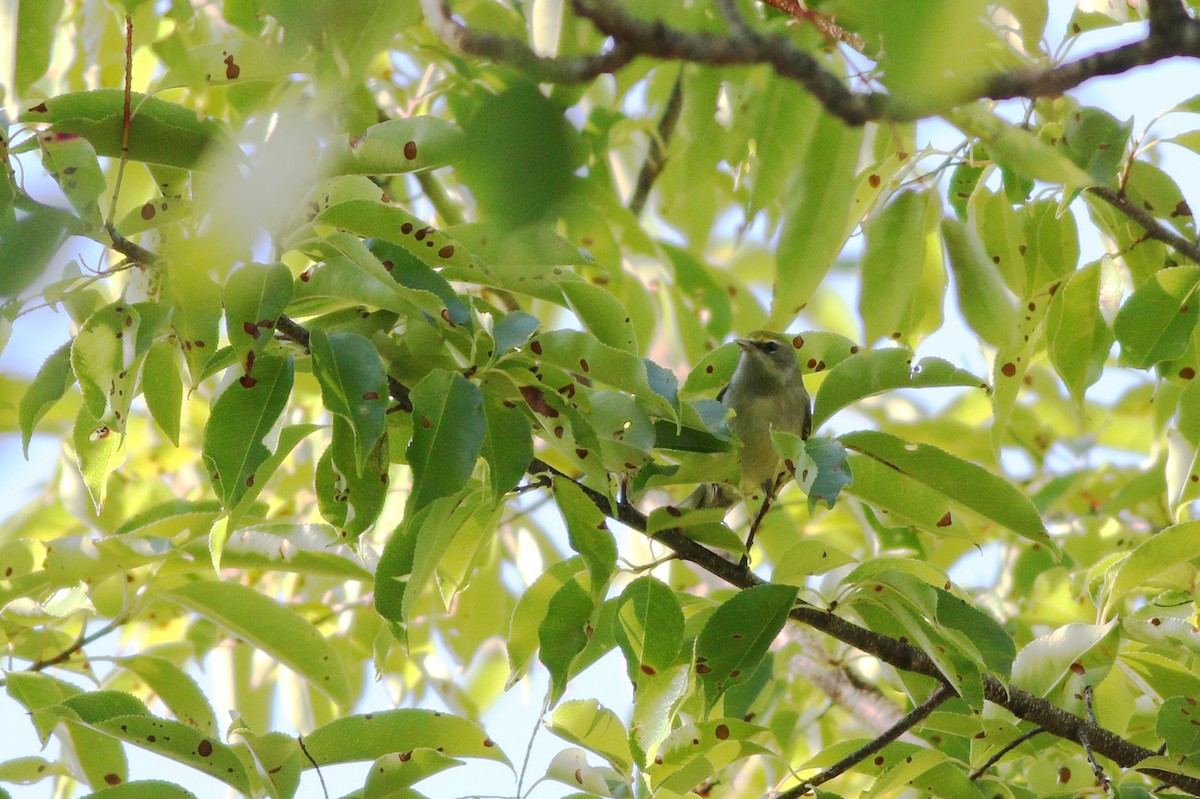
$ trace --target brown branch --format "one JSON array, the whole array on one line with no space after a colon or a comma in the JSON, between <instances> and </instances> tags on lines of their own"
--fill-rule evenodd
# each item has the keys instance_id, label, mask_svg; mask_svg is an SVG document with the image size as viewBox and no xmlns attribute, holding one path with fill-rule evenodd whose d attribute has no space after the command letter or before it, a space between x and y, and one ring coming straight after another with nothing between
<instances>
[{"instance_id":1,"label":"brown branch","mask_svg":"<svg viewBox=\"0 0 1200 799\"><path fill-rule=\"evenodd\" d=\"M1144 229L1149 238L1162 242L1193 262L1200 264L1200 244L1177 233L1162 225L1153 216L1130 200L1124 192L1108 187L1097 186L1088 188L1089 193L1105 201Z\"/></svg>"},{"instance_id":2,"label":"brown branch","mask_svg":"<svg viewBox=\"0 0 1200 799\"><path fill-rule=\"evenodd\" d=\"M160 260L158 255L134 243L117 232L114 225L110 222L104 225L111 239L111 248L121 254L134 263L143 266L150 266L158 264Z\"/></svg>"},{"instance_id":3,"label":"brown branch","mask_svg":"<svg viewBox=\"0 0 1200 799\"><path fill-rule=\"evenodd\" d=\"M1165 38L1172 38L1180 27L1188 24L1191 20L1186 7L1182 0L1148 0L1148 15L1151 33L1155 36Z\"/></svg>"},{"instance_id":4,"label":"brown branch","mask_svg":"<svg viewBox=\"0 0 1200 799\"><path fill-rule=\"evenodd\" d=\"M677 76L658 126L657 135L651 139L647 155L639 174L634 192L629 203L629 210L636 216L640 216L643 211L651 189L666 164L666 148L672 136L682 108L682 69Z\"/></svg>"},{"instance_id":5,"label":"brown branch","mask_svg":"<svg viewBox=\"0 0 1200 799\"><path fill-rule=\"evenodd\" d=\"M815 56L797 47L784 35L764 35L740 25L730 34L680 30L659 19L647 20L629 13L617 0L571 0L574 11L615 42L611 50L591 55L556 58L538 56L520 39L475 31L454 20L441 0L421 0L429 26L450 46L460 51L516 67L545 82L570 83L590 81L601 74L614 72L639 56L723 66L761 64L770 66L782 77L801 83L828 112L850 125L858 126L870 121L911 121L929 116L939 110L907 105L884 92L853 92ZM1200 57L1200 24L1191 18L1178 0L1154 0L1150 4L1151 29L1145 39L1050 68L1022 68L985 78L955 99L951 106L983 99L1056 97L1092 78L1116 74L1176 56ZM808 12L794 0L765 0L788 13Z\"/></svg>"},{"instance_id":6,"label":"brown branch","mask_svg":"<svg viewBox=\"0 0 1200 799\"><path fill-rule=\"evenodd\" d=\"M1153 31L1143 40L1083 57L1075 61L1048 69L1020 69L999 74L989 79L978 96L997 100L1019 97L1030 98L1058 96L1092 78L1114 75L1176 56L1200 57L1200 26L1189 18L1174 28L1169 35ZM978 97L965 97L964 102Z\"/></svg>"},{"instance_id":7,"label":"brown branch","mask_svg":"<svg viewBox=\"0 0 1200 799\"><path fill-rule=\"evenodd\" d=\"M1006 684L992 675L982 674L984 699L1004 708L1020 719L1039 724L1046 732L1078 744L1085 738L1092 749L1125 768L1135 768L1139 762L1156 754L1022 689ZM927 676L947 685L947 680L927 654L914 646L869 630L811 605L799 604L789 614L790 618L827 634L897 669ZM656 532L652 538L673 550L682 559L694 563L715 576L740 589L762 584L762 580L749 569L734 563L684 536L677 528ZM582 489L603 513L644 534L648 517L627 503L613 503L607 495L580 484ZM1145 768L1145 773L1200 797L1200 778ZM529 469L531 474L546 472L570 479L567 475L535 458Z\"/></svg>"},{"instance_id":8,"label":"brown branch","mask_svg":"<svg viewBox=\"0 0 1200 799\"><path fill-rule=\"evenodd\" d=\"M839 776L846 771L882 749L922 721L940 705L957 694L947 684L941 684L923 703L912 710L882 734L824 771L794 787L778 794L777 799L798 799L808 793L814 788Z\"/></svg>"},{"instance_id":9,"label":"brown branch","mask_svg":"<svg viewBox=\"0 0 1200 799\"><path fill-rule=\"evenodd\" d=\"M445 42L458 51L510 65L522 70L541 82L558 83L570 83L587 82L602 74L612 73L632 60L637 53L620 44L607 52L592 55L563 58L551 58L538 55L523 42L514 38L473 31L452 18L449 10L441 0L420 0L428 26Z\"/></svg>"}]
</instances>

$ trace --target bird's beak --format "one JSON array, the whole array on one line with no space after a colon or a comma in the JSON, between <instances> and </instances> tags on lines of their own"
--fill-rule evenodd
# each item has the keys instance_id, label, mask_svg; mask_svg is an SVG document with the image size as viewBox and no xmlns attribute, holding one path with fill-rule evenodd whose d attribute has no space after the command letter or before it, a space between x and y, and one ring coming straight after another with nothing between
<instances>
[{"instance_id":1,"label":"bird's beak","mask_svg":"<svg viewBox=\"0 0 1200 799\"><path fill-rule=\"evenodd\" d=\"M733 342L742 350L748 352L752 350L755 346L753 341L749 339L737 339Z\"/></svg>"}]
</instances>

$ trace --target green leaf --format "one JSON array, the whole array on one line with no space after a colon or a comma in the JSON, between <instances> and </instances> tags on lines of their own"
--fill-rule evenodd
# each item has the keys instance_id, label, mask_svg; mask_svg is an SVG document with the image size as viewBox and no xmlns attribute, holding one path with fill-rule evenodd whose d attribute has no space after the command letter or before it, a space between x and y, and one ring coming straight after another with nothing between
<instances>
[{"instance_id":1,"label":"green leaf","mask_svg":"<svg viewBox=\"0 0 1200 799\"><path fill-rule=\"evenodd\" d=\"M129 97L132 111L128 135L128 159L189 169L201 164L213 152L233 152L237 149L221 125L211 118L198 117L192 108L133 91ZM77 134L86 138L100 156L121 157L124 127L123 116L125 98L123 90L107 88L56 95L29 109L18 118L23 122L48 122L55 133Z\"/></svg>"},{"instance_id":2,"label":"green leaf","mask_svg":"<svg viewBox=\"0 0 1200 799\"><path fill-rule=\"evenodd\" d=\"M64 395L75 381L75 376L71 366L72 342L67 342L54 351L42 365L19 402L19 421L22 434L23 452L27 460L29 444L37 424Z\"/></svg>"},{"instance_id":3,"label":"green leaf","mask_svg":"<svg viewBox=\"0 0 1200 799\"><path fill-rule=\"evenodd\" d=\"M1166 699L1158 710L1155 733L1166 743L1171 756L1190 755L1200 752L1200 729L1193 723L1196 712L1196 703L1193 697L1176 696Z\"/></svg>"},{"instance_id":4,"label":"green leaf","mask_svg":"<svg viewBox=\"0 0 1200 799\"><path fill-rule=\"evenodd\" d=\"M950 264L954 273L958 302L964 317L973 330L988 343L998 347L1003 346L1011 341L1017 330L1017 314L1012 296L1005 286L999 270L985 256L982 246L966 226L956 220L947 218L942 220L941 230Z\"/></svg>"},{"instance_id":5,"label":"green leaf","mask_svg":"<svg viewBox=\"0 0 1200 799\"><path fill-rule=\"evenodd\" d=\"M451 284L440 272L418 258L406 248L388 241L376 239L369 242L369 249L381 262L398 284L415 292L424 292L436 296L445 307L439 314L452 325L464 325L470 327L473 323L471 309L465 297L459 294Z\"/></svg>"},{"instance_id":6,"label":"green leaf","mask_svg":"<svg viewBox=\"0 0 1200 799\"><path fill-rule=\"evenodd\" d=\"M768 749L757 741L766 739L766 729L740 719L720 718L697 723L682 724L672 731L663 742L647 772L655 790L668 795L683 795L725 768L750 755L769 753Z\"/></svg>"},{"instance_id":7,"label":"green leaf","mask_svg":"<svg viewBox=\"0 0 1200 799\"><path fill-rule=\"evenodd\" d=\"M671 505L655 508L649 515L646 535L653 536L662 530L675 529L690 539L708 547L741 554L746 553L742 537L723 523L728 508L681 508Z\"/></svg>"},{"instance_id":8,"label":"green leaf","mask_svg":"<svg viewBox=\"0 0 1200 799\"><path fill-rule=\"evenodd\" d=\"M418 749L433 749L452 758L467 757L491 760L510 765L506 755L488 738L483 729L472 721L444 712L416 709L396 709L372 713L344 716L319 727L304 738L305 748L317 766L377 759L390 754L409 752ZM305 768L311 768L314 764L305 759Z\"/></svg>"},{"instance_id":9,"label":"green leaf","mask_svg":"<svg viewBox=\"0 0 1200 799\"><path fill-rule=\"evenodd\" d=\"M1015 647L1012 638L992 617L939 586L932 585L913 575L897 570L874 572L870 579L870 591L877 594L879 585L889 588L913 610L929 622L980 669L1004 677L1010 673L1015 655Z\"/></svg>"},{"instance_id":10,"label":"green leaf","mask_svg":"<svg viewBox=\"0 0 1200 799\"><path fill-rule=\"evenodd\" d=\"M343 539L355 540L374 525L383 508L389 485L388 441L381 437L367 454L366 463L359 465L355 435L350 422L341 416L335 416L331 443L318 461L316 479L319 510L326 521L338 528Z\"/></svg>"},{"instance_id":11,"label":"green leaf","mask_svg":"<svg viewBox=\"0 0 1200 799\"><path fill-rule=\"evenodd\" d=\"M1055 294L1047 311L1046 324L1050 360L1066 385L1077 405L1082 409L1085 390L1100 378L1114 340L1113 335L1101 313L1101 282L1105 261L1097 261L1075 272Z\"/></svg>"},{"instance_id":12,"label":"green leaf","mask_svg":"<svg viewBox=\"0 0 1200 799\"><path fill-rule=\"evenodd\" d=\"M305 71L303 64L282 48L246 37L230 37L218 42L199 45L189 50L157 83L160 89L183 87L198 89L208 86L242 85L257 82L277 82L291 74Z\"/></svg>"},{"instance_id":13,"label":"green leaf","mask_svg":"<svg viewBox=\"0 0 1200 799\"><path fill-rule=\"evenodd\" d=\"M1023 211L1022 220L1027 248L1024 253L1027 292L1038 292L1072 274L1078 265L1079 255L1078 229L1073 215L1069 210L1061 211L1055 203L1047 200L1030 203Z\"/></svg>"},{"instance_id":14,"label":"green leaf","mask_svg":"<svg viewBox=\"0 0 1200 799\"><path fill-rule=\"evenodd\" d=\"M64 8L64 0L20 0L17 7L16 26L13 39L16 52L9 57L13 59L13 87L17 96L29 96L31 84L43 77L49 67L56 28Z\"/></svg>"},{"instance_id":15,"label":"green leaf","mask_svg":"<svg viewBox=\"0 0 1200 799\"><path fill-rule=\"evenodd\" d=\"M177 448L180 442L180 423L183 398L183 385L177 349L173 343L164 340L154 342L147 353L143 366L141 381L141 388L148 409L159 428Z\"/></svg>"},{"instance_id":16,"label":"green leaf","mask_svg":"<svg viewBox=\"0 0 1200 799\"><path fill-rule=\"evenodd\" d=\"M464 131L453 123L429 115L420 115L412 117L392 119L370 126L363 135L335 140L323 155L322 173L326 175L386 175L428 171L452 163L462 154L465 136Z\"/></svg>"},{"instance_id":17,"label":"green leaf","mask_svg":"<svg viewBox=\"0 0 1200 799\"><path fill-rule=\"evenodd\" d=\"M57 181L63 192L84 221L92 226L98 226L102 220L98 201L107 189L107 182L100 167L95 150L87 140L72 134L48 132L39 136L44 167Z\"/></svg>"},{"instance_id":18,"label":"green leaf","mask_svg":"<svg viewBox=\"0 0 1200 799\"><path fill-rule=\"evenodd\" d=\"M344 419L352 433L357 473L361 476L369 457L385 431L384 415L387 409L388 393L387 379L382 362L374 346L364 337L355 333L313 331L310 337L314 374L320 383L323 403L328 410Z\"/></svg>"},{"instance_id":19,"label":"green leaf","mask_svg":"<svg viewBox=\"0 0 1200 799\"><path fill-rule=\"evenodd\" d=\"M550 705L556 704L563 694L574 663L589 643L592 617L597 605L590 592L582 586L578 578L569 579L554 592L546 606L546 613L538 627L539 658L549 671L551 678L549 701Z\"/></svg>"},{"instance_id":20,"label":"green leaf","mask_svg":"<svg viewBox=\"0 0 1200 799\"><path fill-rule=\"evenodd\" d=\"M498 499L516 487L529 467L534 455L532 429L526 415L512 403L502 399L493 392L485 390L482 409L486 420L486 432L481 447L481 455L489 466L488 475L493 494Z\"/></svg>"},{"instance_id":21,"label":"green leaf","mask_svg":"<svg viewBox=\"0 0 1200 799\"><path fill-rule=\"evenodd\" d=\"M163 301L175 309L172 323L187 361L193 387L206 376L206 366L216 353L221 312L221 287L197 265L172 260L168 262L164 272Z\"/></svg>"},{"instance_id":22,"label":"green leaf","mask_svg":"<svg viewBox=\"0 0 1200 799\"><path fill-rule=\"evenodd\" d=\"M196 581L168 591L164 597L207 618L260 649L307 680L312 686L343 707L352 705L354 697L340 657L317 628L297 612L253 589L232 582Z\"/></svg>"},{"instance_id":23,"label":"green leaf","mask_svg":"<svg viewBox=\"0 0 1200 799\"><path fill-rule=\"evenodd\" d=\"M119 301L90 315L71 344L71 364L82 390L86 406L92 416L123 433L129 416L139 373L157 327L163 320L161 309L148 303L131 304ZM145 330L141 311L146 311Z\"/></svg>"},{"instance_id":24,"label":"green leaf","mask_svg":"<svg viewBox=\"0 0 1200 799\"><path fill-rule=\"evenodd\" d=\"M779 556L771 576L771 582L802 587L807 586L807 578L812 575L823 574L841 566L856 562L855 558L837 548L818 540L804 540L795 544Z\"/></svg>"},{"instance_id":25,"label":"green leaf","mask_svg":"<svg viewBox=\"0 0 1200 799\"><path fill-rule=\"evenodd\" d=\"M1086 170L1099 185L1110 185L1115 178L1126 153L1133 127L1133 117L1122 123L1107 112L1099 108L1085 107L1068 115L1063 132L1067 155L1078 166Z\"/></svg>"},{"instance_id":26,"label":"green leaf","mask_svg":"<svg viewBox=\"0 0 1200 799\"><path fill-rule=\"evenodd\" d=\"M1129 593L1149 583L1172 567L1200 556L1200 522L1189 521L1167 527L1148 538L1122 559L1116 567L1104 605L1106 617L1112 611L1113 607Z\"/></svg>"},{"instance_id":27,"label":"green leaf","mask_svg":"<svg viewBox=\"0 0 1200 799\"><path fill-rule=\"evenodd\" d=\"M1115 619L1103 625L1070 623L1031 641L1018 653L1013 665L1012 684L1022 688L1037 696L1049 699L1067 710L1075 711L1083 709L1083 690L1085 686L1095 686L1100 684L1114 664L1120 643L1120 626Z\"/></svg>"},{"instance_id":28,"label":"green leaf","mask_svg":"<svg viewBox=\"0 0 1200 799\"><path fill-rule=\"evenodd\" d=\"M252 352L259 356L274 340L273 333L277 320L292 298L293 289L291 271L281 263L264 264L247 263L233 272L226 281L222 295L229 341L249 374L253 368L253 358L249 359L247 368L247 355Z\"/></svg>"},{"instance_id":29,"label":"green leaf","mask_svg":"<svg viewBox=\"0 0 1200 799\"><path fill-rule=\"evenodd\" d=\"M513 613L507 644L510 675L505 688L511 688L527 672L539 644L538 632L547 615L551 600L564 585L586 567L581 557L574 557L554 564L541 575L520 595Z\"/></svg>"},{"instance_id":30,"label":"green leaf","mask_svg":"<svg viewBox=\"0 0 1200 799\"><path fill-rule=\"evenodd\" d=\"M784 463L793 478L800 483L809 500L810 513L814 511L818 502L824 502L831 510L834 506L842 489L853 483L853 476L847 461L847 452L840 442L834 439L816 437L803 440L794 434L772 430L772 443L784 459Z\"/></svg>"},{"instance_id":31,"label":"green leaf","mask_svg":"<svg viewBox=\"0 0 1200 799\"><path fill-rule=\"evenodd\" d=\"M978 162L987 158L986 148L977 144L970 152L970 159L959 162L951 174L950 181L947 191L947 198L959 221L966 219L970 200L980 182L986 167Z\"/></svg>"},{"instance_id":32,"label":"green leaf","mask_svg":"<svg viewBox=\"0 0 1200 799\"><path fill-rule=\"evenodd\" d=\"M448 234L427 225L419 218L397 207L367 200L351 200L333 206L322 212L315 221L320 224L330 225L362 237L382 239L402 246L419 260L434 268L448 267L475 268L475 259L471 252ZM381 264L379 271L387 275ZM386 282L395 284L389 277Z\"/></svg>"},{"instance_id":33,"label":"green leaf","mask_svg":"<svg viewBox=\"0 0 1200 799\"><path fill-rule=\"evenodd\" d=\"M256 470L266 462L271 454L266 444L267 438L285 408L293 386L293 364L291 356L269 354L256 359L252 372L229 384L216 400L204 431L203 458L215 491L227 509L234 508L257 479Z\"/></svg>"},{"instance_id":34,"label":"green leaf","mask_svg":"<svg viewBox=\"0 0 1200 799\"><path fill-rule=\"evenodd\" d=\"M555 709L549 721L549 729L563 739L581 746L602 756L627 780L631 774L632 760L627 731L615 713L602 705L596 699L584 699L565 702Z\"/></svg>"},{"instance_id":35,"label":"green leaf","mask_svg":"<svg viewBox=\"0 0 1200 799\"><path fill-rule=\"evenodd\" d=\"M927 510L931 512L943 511L934 528L947 528L956 523L946 504L947 500L957 503L1029 540L1057 551L1057 545L1048 535L1037 511L1025 495L1006 480L973 463L961 459L933 446L907 443L886 433L874 431L862 431L842 436L839 440L847 447L880 462L904 477L932 489L942 501ZM858 470L855 466L856 481L852 491L858 488Z\"/></svg>"},{"instance_id":36,"label":"green leaf","mask_svg":"<svg viewBox=\"0 0 1200 799\"><path fill-rule=\"evenodd\" d=\"M676 397L655 390L650 383L647 362L627 352L608 346L591 333L569 330L555 330L540 334L529 343L529 350L542 362L552 364L587 379L631 393L644 402L649 403L664 416L674 417L676 410L672 402Z\"/></svg>"},{"instance_id":37,"label":"green leaf","mask_svg":"<svg viewBox=\"0 0 1200 799\"><path fill-rule=\"evenodd\" d=\"M598 601L603 600L617 568L617 547L612 533L607 526L605 516L572 480L556 477L553 484L554 496L567 527L569 543L574 550L579 553L587 566L594 598Z\"/></svg>"},{"instance_id":38,"label":"green leaf","mask_svg":"<svg viewBox=\"0 0 1200 799\"><path fill-rule=\"evenodd\" d=\"M79 410L72 432L72 441L80 473L98 515L103 508L107 492L108 476L124 459L124 435L102 423L90 413L85 406Z\"/></svg>"},{"instance_id":39,"label":"green leaf","mask_svg":"<svg viewBox=\"0 0 1200 799\"><path fill-rule=\"evenodd\" d=\"M796 587L786 585L764 584L740 591L719 607L709 618L699 635L696 646L696 670L702 686L706 711L711 711L722 694L730 687L748 679L785 623L796 599Z\"/></svg>"},{"instance_id":40,"label":"green leaf","mask_svg":"<svg viewBox=\"0 0 1200 799\"><path fill-rule=\"evenodd\" d=\"M185 764L216 778L244 792L250 790L244 769L231 748L190 725L150 715L144 704L132 695L116 691L93 691L68 697L60 705L42 709L43 714L55 713L73 727L82 726L115 743L113 739L127 742ZM105 774L104 784L112 785L116 782ZM118 781L125 782L125 775L121 772Z\"/></svg>"},{"instance_id":41,"label":"green leaf","mask_svg":"<svg viewBox=\"0 0 1200 799\"><path fill-rule=\"evenodd\" d=\"M1129 166L1124 187L1132 202L1153 216L1166 222L1190 240L1196 237L1196 231L1193 214L1182 191L1173 178L1160 168L1146 161L1135 159Z\"/></svg>"},{"instance_id":42,"label":"green leaf","mask_svg":"<svg viewBox=\"0 0 1200 799\"><path fill-rule=\"evenodd\" d=\"M1194 295L1200 282L1200 267L1180 266L1159 271L1137 289L1122 306L1113 323L1113 332L1121 347L1121 364L1146 369L1162 361L1179 357L1186 349L1193 330L1200 319L1200 303Z\"/></svg>"},{"instance_id":43,"label":"green leaf","mask_svg":"<svg viewBox=\"0 0 1200 799\"><path fill-rule=\"evenodd\" d=\"M218 732L215 715L205 695L193 678L166 659L152 655L143 654L111 659L114 664L138 676L161 699L177 720L189 724L205 734L215 736Z\"/></svg>"},{"instance_id":44,"label":"green leaf","mask_svg":"<svg viewBox=\"0 0 1200 799\"><path fill-rule=\"evenodd\" d=\"M1033 133L1003 120L982 105L964 105L956 108L945 118L968 135L978 138L987 148L993 160L1023 176L1053 184L1061 184L1069 192L1095 183L1093 178L1054 148L1043 142Z\"/></svg>"},{"instance_id":45,"label":"green leaf","mask_svg":"<svg viewBox=\"0 0 1200 799\"><path fill-rule=\"evenodd\" d=\"M773 329L784 329L817 288L844 245L850 231L846 230L854 184L854 176L863 142L863 129L848 127L831 115L822 113L797 182L790 193L792 198L786 210L776 253L777 269L771 313L767 326Z\"/></svg>"},{"instance_id":46,"label":"green leaf","mask_svg":"<svg viewBox=\"0 0 1200 799\"><path fill-rule=\"evenodd\" d=\"M0 237L4 242L4 247L0 249L0 298L7 300L14 299L41 275L49 262L70 233L76 232L81 226L73 216L65 212L44 206L36 206L33 211L20 217L0 212Z\"/></svg>"},{"instance_id":47,"label":"green leaf","mask_svg":"<svg viewBox=\"0 0 1200 799\"><path fill-rule=\"evenodd\" d=\"M407 624L425 585L433 579L438 565L455 542L460 531L465 527L472 526L476 529L493 530L500 508L474 483L458 494L438 499L428 506L429 512L413 520L412 526L404 528L404 535L414 535L416 539L412 568L404 591L401 623Z\"/></svg>"},{"instance_id":48,"label":"green leaf","mask_svg":"<svg viewBox=\"0 0 1200 799\"><path fill-rule=\"evenodd\" d=\"M639 696L643 684L666 672L677 663L684 640L684 618L678 599L670 588L655 578L647 575L632 581L620 595L616 611L615 638L624 655L630 680L637 687Z\"/></svg>"},{"instance_id":49,"label":"green leaf","mask_svg":"<svg viewBox=\"0 0 1200 799\"><path fill-rule=\"evenodd\" d=\"M261 783L274 799L292 799L299 786L302 767L302 752L298 739L280 732L272 732L261 736L251 733L248 729L235 727L229 731L231 736L238 735L243 739L249 751L251 762Z\"/></svg>"},{"instance_id":50,"label":"green leaf","mask_svg":"<svg viewBox=\"0 0 1200 799\"><path fill-rule=\"evenodd\" d=\"M924 267L925 253L925 215L928 204L923 194L915 192L902 192L882 211L873 215L866 225L866 249L862 263L862 285L859 307L864 326L865 342L869 344L883 337L893 337L895 333L901 333L901 323L916 295Z\"/></svg>"},{"instance_id":51,"label":"green leaf","mask_svg":"<svg viewBox=\"0 0 1200 799\"><path fill-rule=\"evenodd\" d=\"M410 396L413 406L413 437L407 451L407 457L413 471L413 487L405 510L406 516L414 513L436 498L453 494L466 485L482 447L486 431L487 419L483 411L483 395L479 387L455 373L435 369L413 387Z\"/></svg>"},{"instance_id":52,"label":"green leaf","mask_svg":"<svg viewBox=\"0 0 1200 799\"><path fill-rule=\"evenodd\" d=\"M817 392L813 414L813 430L817 430L836 412L861 399L895 389L958 386L985 386L980 378L940 358L932 357L923 358L914 367L912 351L905 348L888 348L876 350L862 350L843 361L829 371Z\"/></svg>"},{"instance_id":53,"label":"green leaf","mask_svg":"<svg viewBox=\"0 0 1200 799\"><path fill-rule=\"evenodd\" d=\"M428 748L418 748L410 751L383 755L371 765L363 790L363 796L374 799L415 799L420 795L413 792L405 792L408 787L423 779L448 769L463 765L463 761L445 755L436 749Z\"/></svg>"},{"instance_id":54,"label":"green leaf","mask_svg":"<svg viewBox=\"0 0 1200 799\"><path fill-rule=\"evenodd\" d=\"M493 363L508 352L526 343L541 323L535 316L518 310L506 314L495 321L492 332L494 344L494 349L490 359Z\"/></svg>"}]
</instances>

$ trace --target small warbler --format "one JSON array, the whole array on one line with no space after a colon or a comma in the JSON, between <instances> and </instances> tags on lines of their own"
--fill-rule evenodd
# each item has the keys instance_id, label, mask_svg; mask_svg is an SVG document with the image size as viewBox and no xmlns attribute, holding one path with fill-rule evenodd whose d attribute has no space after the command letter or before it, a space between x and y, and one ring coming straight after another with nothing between
<instances>
[{"instance_id":1,"label":"small warbler","mask_svg":"<svg viewBox=\"0 0 1200 799\"><path fill-rule=\"evenodd\" d=\"M755 532L772 498L787 476L772 442L771 430L793 433L805 439L810 434L812 420L809 394L804 386L798 362L791 341L783 335L768 331L758 331L735 341L741 351L738 363L729 384L718 394L718 398L732 413L727 425L740 441L740 490L744 497L763 496L764 502L752 524L746 547L750 547ZM736 501L736 494L730 485L708 484L700 487L682 504L686 507L728 507Z\"/></svg>"}]
</instances>

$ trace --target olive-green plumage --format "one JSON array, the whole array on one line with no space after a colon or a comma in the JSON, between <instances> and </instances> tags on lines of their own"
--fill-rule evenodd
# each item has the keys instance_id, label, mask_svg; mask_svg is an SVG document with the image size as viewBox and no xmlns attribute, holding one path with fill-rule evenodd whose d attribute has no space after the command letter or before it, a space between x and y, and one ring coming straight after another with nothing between
<instances>
[{"instance_id":1,"label":"olive-green plumage","mask_svg":"<svg viewBox=\"0 0 1200 799\"><path fill-rule=\"evenodd\" d=\"M809 396L804 386L798 362L791 341L783 335L768 331L758 331L735 341L742 351L730 382L717 397L731 411L728 426L741 442L740 454L741 474L740 489L744 496L772 494L783 467L771 439L771 430L789 432L806 439L811 431L811 413ZM701 507L719 507L734 504L736 496L729 486L712 484L701 487L683 504Z\"/></svg>"}]
</instances>

